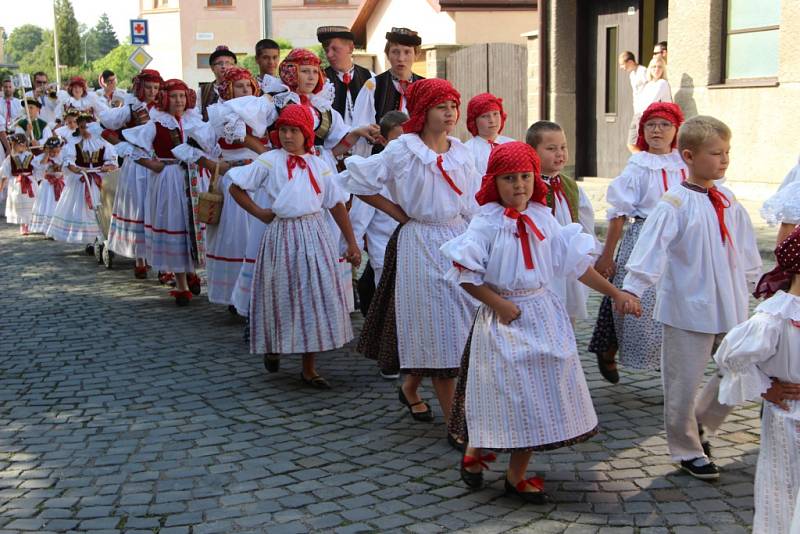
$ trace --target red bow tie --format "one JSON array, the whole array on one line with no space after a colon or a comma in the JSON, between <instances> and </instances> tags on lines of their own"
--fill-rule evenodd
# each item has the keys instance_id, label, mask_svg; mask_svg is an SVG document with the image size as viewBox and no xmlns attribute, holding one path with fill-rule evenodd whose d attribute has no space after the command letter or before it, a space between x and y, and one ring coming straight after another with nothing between
<instances>
[{"instance_id":1,"label":"red bow tie","mask_svg":"<svg viewBox=\"0 0 800 534\"><path fill-rule=\"evenodd\" d=\"M530 241L528 231L529 228L539 241L543 241L545 237L529 216L521 213L513 208L506 208L504 212L505 216L516 220L517 232L517 236L520 240L524 261L526 269L530 270L534 269L534 264L530 247Z\"/></svg>"},{"instance_id":2,"label":"red bow tie","mask_svg":"<svg viewBox=\"0 0 800 534\"><path fill-rule=\"evenodd\" d=\"M716 213L720 228L721 237L724 245L726 238L733 247L732 238L726 226L724 218L724 210L732 205L731 204L730 200L720 191L715 187L708 189L708 196L710 201L713 206Z\"/></svg>"},{"instance_id":3,"label":"red bow tie","mask_svg":"<svg viewBox=\"0 0 800 534\"><path fill-rule=\"evenodd\" d=\"M294 155L289 155L287 162L287 167L289 180L293 180L293 171L295 168L299 168L308 172L309 180L316 194L321 194L321 190L316 180L310 167L302 156Z\"/></svg>"},{"instance_id":4,"label":"red bow tie","mask_svg":"<svg viewBox=\"0 0 800 534\"><path fill-rule=\"evenodd\" d=\"M343 74L343 77L342 82L346 85L344 86L349 86L352 80L352 78L349 72L347 72Z\"/></svg>"}]
</instances>

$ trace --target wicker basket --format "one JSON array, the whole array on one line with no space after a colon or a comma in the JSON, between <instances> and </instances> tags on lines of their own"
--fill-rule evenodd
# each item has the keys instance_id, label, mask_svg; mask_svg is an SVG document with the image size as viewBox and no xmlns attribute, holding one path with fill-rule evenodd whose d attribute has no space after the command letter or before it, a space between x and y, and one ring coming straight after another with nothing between
<instances>
[{"instance_id":1,"label":"wicker basket","mask_svg":"<svg viewBox=\"0 0 800 534\"><path fill-rule=\"evenodd\" d=\"M223 193L215 191L218 180L219 163L217 162L213 176L209 184L209 188L208 192L203 192L199 193L197 206L198 210L198 218L200 222L207 224L214 225L219 223L223 204Z\"/></svg>"}]
</instances>

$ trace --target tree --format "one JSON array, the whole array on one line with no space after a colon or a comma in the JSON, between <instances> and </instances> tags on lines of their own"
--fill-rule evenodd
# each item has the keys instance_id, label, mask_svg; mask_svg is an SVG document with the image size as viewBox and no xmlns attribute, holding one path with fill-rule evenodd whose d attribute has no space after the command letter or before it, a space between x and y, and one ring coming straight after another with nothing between
<instances>
[{"instance_id":1,"label":"tree","mask_svg":"<svg viewBox=\"0 0 800 534\"><path fill-rule=\"evenodd\" d=\"M71 66L82 64L83 54L81 39L79 32L79 26L70 0L55 0L56 24L58 38L59 56L59 64Z\"/></svg>"},{"instance_id":2,"label":"tree","mask_svg":"<svg viewBox=\"0 0 800 534\"><path fill-rule=\"evenodd\" d=\"M42 71L47 73L50 80L55 80L53 38L52 30L44 30L42 33L42 41L33 49L29 51L18 61L21 72L31 74L38 71Z\"/></svg>"},{"instance_id":3,"label":"tree","mask_svg":"<svg viewBox=\"0 0 800 534\"><path fill-rule=\"evenodd\" d=\"M137 47L129 44L124 44L118 46L103 57L93 62L91 70L95 73L99 73L106 69L112 70L116 74L119 86L126 88L130 86L131 79L139 72L128 60Z\"/></svg>"},{"instance_id":4,"label":"tree","mask_svg":"<svg viewBox=\"0 0 800 534\"><path fill-rule=\"evenodd\" d=\"M106 13L103 13L95 27L93 29L96 40L96 46L101 57L106 55L114 49L120 44L114 30Z\"/></svg>"},{"instance_id":5,"label":"tree","mask_svg":"<svg viewBox=\"0 0 800 534\"><path fill-rule=\"evenodd\" d=\"M30 24L25 24L14 29L5 45L5 53L9 62L19 62L25 54L31 53L43 40L43 28Z\"/></svg>"}]
</instances>

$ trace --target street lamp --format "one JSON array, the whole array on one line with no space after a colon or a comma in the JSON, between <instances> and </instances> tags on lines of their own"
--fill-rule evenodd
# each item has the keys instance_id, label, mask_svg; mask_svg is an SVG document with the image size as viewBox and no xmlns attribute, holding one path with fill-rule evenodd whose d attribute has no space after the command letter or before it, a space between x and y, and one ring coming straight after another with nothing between
<instances>
[{"instance_id":1,"label":"street lamp","mask_svg":"<svg viewBox=\"0 0 800 534\"><path fill-rule=\"evenodd\" d=\"M87 42L90 35L91 35L89 31L87 31L83 39L84 57L84 64L88 64L87 55Z\"/></svg>"}]
</instances>

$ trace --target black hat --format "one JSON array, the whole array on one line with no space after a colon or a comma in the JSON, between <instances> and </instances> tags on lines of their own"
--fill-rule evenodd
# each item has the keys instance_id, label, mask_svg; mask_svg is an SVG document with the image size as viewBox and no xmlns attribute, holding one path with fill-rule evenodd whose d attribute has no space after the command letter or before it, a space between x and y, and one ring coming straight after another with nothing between
<instances>
[{"instance_id":1,"label":"black hat","mask_svg":"<svg viewBox=\"0 0 800 534\"><path fill-rule=\"evenodd\" d=\"M322 26L317 28L316 32L318 41L322 43L334 38L339 38L354 41L355 39L354 35L348 27L344 26Z\"/></svg>"},{"instance_id":2,"label":"black hat","mask_svg":"<svg viewBox=\"0 0 800 534\"><path fill-rule=\"evenodd\" d=\"M52 136L47 139L44 144L44 148L55 148L63 146L63 141L61 137L57 136Z\"/></svg>"},{"instance_id":3,"label":"black hat","mask_svg":"<svg viewBox=\"0 0 800 534\"><path fill-rule=\"evenodd\" d=\"M238 62L236 55L225 45L218 45L214 51L210 54L209 59L209 64L213 65L216 60L220 57L227 56L233 58L235 64Z\"/></svg>"},{"instance_id":4,"label":"black hat","mask_svg":"<svg viewBox=\"0 0 800 534\"><path fill-rule=\"evenodd\" d=\"M43 108L42 107L42 104L37 100L33 98L26 98L24 103L28 106L35 106L39 109Z\"/></svg>"},{"instance_id":5,"label":"black hat","mask_svg":"<svg viewBox=\"0 0 800 534\"><path fill-rule=\"evenodd\" d=\"M421 45L421 39L416 31L401 27L392 27L391 31L387 32L385 36L387 41L402 45L415 47Z\"/></svg>"},{"instance_id":6,"label":"black hat","mask_svg":"<svg viewBox=\"0 0 800 534\"><path fill-rule=\"evenodd\" d=\"M28 145L28 139L26 135L21 133L16 133L8 136L9 141L13 143L24 144Z\"/></svg>"}]
</instances>

